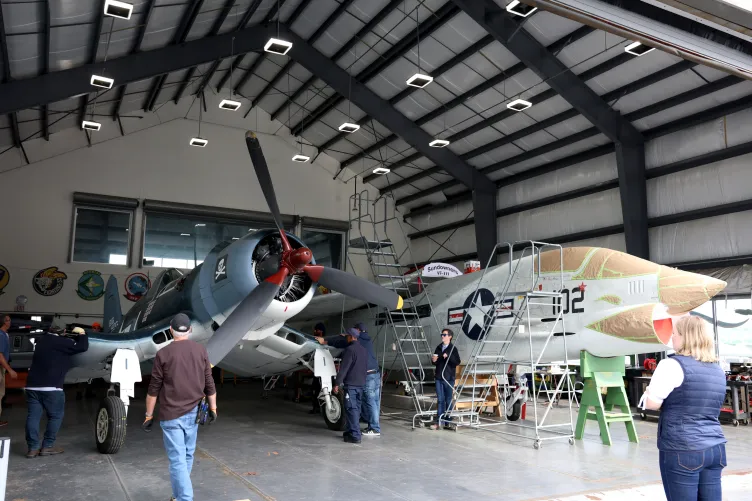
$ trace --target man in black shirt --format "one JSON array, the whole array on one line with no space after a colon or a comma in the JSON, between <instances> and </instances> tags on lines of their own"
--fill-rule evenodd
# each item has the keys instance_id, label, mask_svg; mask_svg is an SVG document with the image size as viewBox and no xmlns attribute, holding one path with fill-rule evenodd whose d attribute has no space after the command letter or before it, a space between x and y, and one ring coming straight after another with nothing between
<instances>
[{"instance_id":1,"label":"man in black shirt","mask_svg":"<svg viewBox=\"0 0 752 501\"><path fill-rule=\"evenodd\" d=\"M438 405L436 423L431 426L431 429L437 430L443 424L445 428L449 428L451 419L441 415L451 410L453 395L456 367L461 363L460 356L456 348L451 342L453 335L453 331L449 329L444 329L441 335L442 343L436 348L431 360L435 366L435 379Z\"/></svg>"},{"instance_id":2,"label":"man in black shirt","mask_svg":"<svg viewBox=\"0 0 752 501\"><path fill-rule=\"evenodd\" d=\"M65 451L61 448L53 446L64 416L65 396L63 390L64 379L71 365L70 359L73 355L84 352L88 349L88 339L83 328L77 327L72 330L71 335L61 336L51 333L40 336L36 339L34 352L26 384L27 413L26 428L26 439L28 447L27 458L59 454ZM47 414L47 427L40 449L39 434L39 425L43 412Z\"/></svg>"},{"instance_id":3,"label":"man in black shirt","mask_svg":"<svg viewBox=\"0 0 752 501\"><path fill-rule=\"evenodd\" d=\"M335 386L333 390L335 394L339 392L340 385L345 384L345 407L347 419L347 430L343 436L345 442L357 444L361 443L360 416L364 387L366 380L368 354L364 347L358 342L359 330L351 328L346 331L347 342L349 343L342 356L339 372L336 377Z\"/></svg>"}]
</instances>

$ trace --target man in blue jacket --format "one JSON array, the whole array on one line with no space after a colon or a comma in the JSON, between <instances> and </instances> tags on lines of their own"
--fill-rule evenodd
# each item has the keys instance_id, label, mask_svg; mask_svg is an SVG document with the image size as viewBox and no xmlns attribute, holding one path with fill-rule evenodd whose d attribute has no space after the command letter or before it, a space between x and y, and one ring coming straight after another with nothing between
<instances>
[{"instance_id":1,"label":"man in blue jacket","mask_svg":"<svg viewBox=\"0 0 752 501\"><path fill-rule=\"evenodd\" d=\"M26 384L27 413L26 428L26 439L28 447L27 458L60 454L64 452L62 448L53 446L64 416L65 396L63 390L64 379L71 365L71 356L88 350L88 339L83 328L77 327L72 330L71 335L61 336L51 333L37 337ZM48 421L41 448L39 438L39 424L43 413L46 413Z\"/></svg>"},{"instance_id":2,"label":"man in blue jacket","mask_svg":"<svg viewBox=\"0 0 752 501\"><path fill-rule=\"evenodd\" d=\"M347 421L347 430L343 436L345 442L356 444L361 443L361 433L359 421L363 389L366 379L367 361L368 355L366 351L358 341L359 333L357 329L352 328L346 330L346 338L348 345L342 356L339 370L335 382L334 393L338 394L343 383L345 388L345 406Z\"/></svg>"},{"instance_id":3,"label":"man in blue jacket","mask_svg":"<svg viewBox=\"0 0 752 501\"><path fill-rule=\"evenodd\" d=\"M367 356L367 372L364 390L364 397L362 401L361 414L368 424L367 430L363 431L363 435L368 436L380 436L380 422L379 424L380 407L381 375L374 349L373 342L368 333L366 325L362 322L358 322L353 326L359 333L358 340L359 344L366 350ZM345 349L348 343L344 335L332 336L325 338L317 337L320 343L340 349Z\"/></svg>"}]
</instances>

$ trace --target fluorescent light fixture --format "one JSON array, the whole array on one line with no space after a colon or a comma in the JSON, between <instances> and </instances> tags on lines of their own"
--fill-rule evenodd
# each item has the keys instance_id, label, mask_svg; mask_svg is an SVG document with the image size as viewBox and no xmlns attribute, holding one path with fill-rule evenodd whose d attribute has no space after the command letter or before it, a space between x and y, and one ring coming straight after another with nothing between
<instances>
[{"instance_id":1,"label":"fluorescent light fixture","mask_svg":"<svg viewBox=\"0 0 752 501\"><path fill-rule=\"evenodd\" d=\"M429 147L442 148L448 146L450 143L450 141L442 139L435 139L429 143Z\"/></svg>"},{"instance_id":2,"label":"fluorescent light fixture","mask_svg":"<svg viewBox=\"0 0 752 501\"><path fill-rule=\"evenodd\" d=\"M207 225L204 223L199 223L195 224L195 227L204 227Z\"/></svg>"},{"instance_id":3,"label":"fluorescent light fixture","mask_svg":"<svg viewBox=\"0 0 752 501\"><path fill-rule=\"evenodd\" d=\"M510 109L516 111L522 111L532 106L531 102L521 99L517 99L505 105Z\"/></svg>"},{"instance_id":4,"label":"fluorescent light fixture","mask_svg":"<svg viewBox=\"0 0 752 501\"><path fill-rule=\"evenodd\" d=\"M360 127L358 124L348 123L346 122L339 126L338 130L342 132L349 133L353 133L360 129Z\"/></svg>"},{"instance_id":5,"label":"fluorescent light fixture","mask_svg":"<svg viewBox=\"0 0 752 501\"><path fill-rule=\"evenodd\" d=\"M221 109L232 111L235 111L241 107L241 103L237 101L226 99L225 99L220 102L219 107Z\"/></svg>"},{"instance_id":6,"label":"fluorescent light fixture","mask_svg":"<svg viewBox=\"0 0 752 501\"><path fill-rule=\"evenodd\" d=\"M237 237L233 237L232 240L239 240L239 238Z\"/></svg>"},{"instance_id":7,"label":"fluorescent light fixture","mask_svg":"<svg viewBox=\"0 0 752 501\"><path fill-rule=\"evenodd\" d=\"M386 174L390 172L390 169L385 167L378 167L374 169L373 168L373 173L378 175L382 175Z\"/></svg>"},{"instance_id":8,"label":"fluorescent light fixture","mask_svg":"<svg viewBox=\"0 0 752 501\"><path fill-rule=\"evenodd\" d=\"M181 233L180 236L192 236L188 233Z\"/></svg>"},{"instance_id":9,"label":"fluorescent light fixture","mask_svg":"<svg viewBox=\"0 0 752 501\"><path fill-rule=\"evenodd\" d=\"M310 157L305 155L299 154L297 154L292 157L292 161L294 162L298 162L303 163L310 161Z\"/></svg>"},{"instance_id":10,"label":"fluorescent light fixture","mask_svg":"<svg viewBox=\"0 0 752 501\"><path fill-rule=\"evenodd\" d=\"M99 131L101 127L101 123L90 121L84 120L81 125L82 129L87 130L95 131Z\"/></svg>"},{"instance_id":11,"label":"fluorescent light fixture","mask_svg":"<svg viewBox=\"0 0 752 501\"><path fill-rule=\"evenodd\" d=\"M632 54L636 56L640 56L645 54L654 50L654 48L645 45L640 42L634 42L626 47L625 48L625 52Z\"/></svg>"},{"instance_id":12,"label":"fluorescent light fixture","mask_svg":"<svg viewBox=\"0 0 752 501\"><path fill-rule=\"evenodd\" d=\"M507 11L518 16L525 17L530 15L538 9L536 7L521 3L519 0L512 0L506 7Z\"/></svg>"},{"instance_id":13,"label":"fluorescent light fixture","mask_svg":"<svg viewBox=\"0 0 752 501\"><path fill-rule=\"evenodd\" d=\"M292 48L292 43L287 41L282 40L273 38L271 37L264 47L264 51L280 55L284 55Z\"/></svg>"},{"instance_id":14,"label":"fluorescent light fixture","mask_svg":"<svg viewBox=\"0 0 752 501\"><path fill-rule=\"evenodd\" d=\"M133 6L132 4L116 0L105 0L104 10L104 14L110 16L125 19L127 20L130 19L133 10Z\"/></svg>"},{"instance_id":15,"label":"fluorescent light fixture","mask_svg":"<svg viewBox=\"0 0 752 501\"><path fill-rule=\"evenodd\" d=\"M191 146L204 147L208 144L208 140L201 138L195 137L191 139L189 143Z\"/></svg>"},{"instance_id":16,"label":"fluorescent light fixture","mask_svg":"<svg viewBox=\"0 0 752 501\"><path fill-rule=\"evenodd\" d=\"M42 317L40 316L31 316L31 320L40 322L42 321Z\"/></svg>"},{"instance_id":17,"label":"fluorescent light fixture","mask_svg":"<svg viewBox=\"0 0 752 501\"><path fill-rule=\"evenodd\" d=\"M406 83L407 85L419 88L423 88L429 84L433 81L433 77L424 74L416 73L407 80Z\"/></svg>"},{"instance_id":18,"label":"fluorescent light fixture","mask_svg":"<svg viewBox=\"0 0 752 501\"><path fill-rule=\"evenodd\" d=\"M96 75L92 75L90 82L91 85L108 89L112 88L114 83L114 79Z\"/></svg>"}]
</instances>

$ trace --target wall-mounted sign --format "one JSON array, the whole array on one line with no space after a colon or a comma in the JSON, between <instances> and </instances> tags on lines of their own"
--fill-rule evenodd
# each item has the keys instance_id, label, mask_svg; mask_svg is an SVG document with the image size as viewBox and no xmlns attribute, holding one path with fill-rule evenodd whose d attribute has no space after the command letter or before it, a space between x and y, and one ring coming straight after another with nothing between
<instances>
[{"instance_id":1,"label":"wall-mounted sign","mask_svg":"<svg viewBox=\"0 0 752 501\"><path fill-rule=\"evenodd\" d=\"M38 271L34 276L32 280L32 284L34 291L43 296L51 296L57 294L63 288L64 282L68 277L64 272L60 271L57 267L53 266Z\"/></svg>"},{"instance_id":2,"label":"wall-mounted sign","mask_svg":"<svg viewBox=\"0 0 752 501\"><path fill-rule=\"evenodd\" d=\"M1 265L0 266L0 295L4 294L3 289L9 284L10 278L10 273L7 268Z\"/></svg>"},{"instance_id":3,"label":"wall-mounted sign","mask_svg":"<svg viewBox=\"0 0 752 501\"><path fill-rule=\"evenodd\" d=\"M150 279L144 273L134 273L127 277L125 284L126 293L124 297L129 300L135 302L137 301L147 293L151 285Z\"/></svg>"},{"instance_id":4,"label":"wall-mounted sign","mask_svg":"<svg viewBox=\"0 0 752 501\"><path fill-rule=\"evenodd\" d=\"M20 295L16 297L15 302L14 311L18 312L22 312L25 311L25 307L28 301L28 298L24 295Z\"/></svg>"},{"instance_id":5,"label":"wall-mounted sign","mask_svg":"<svg viewBox=\"0 0 752 501\"><path fill-rule=\"evenodd\" d=\"M105 283L100 272L93 270L88 270L83 272L82 276L78 279L76 294L82 299L89 301L93 301L103 297L105 290Z\"/></svg>"},{"instance_id":6,"label":"wall-mounted sign","mask_svg":"<svg viewBox=\"0 0 752 501\"><path fill-rule=\"evenodd\" d=\"M431 263L424 266L422 273L423 277L444 278L449 278L462 275L462 272L456 267L452 265L443 263Z\"/></svg>"}]
</instances>

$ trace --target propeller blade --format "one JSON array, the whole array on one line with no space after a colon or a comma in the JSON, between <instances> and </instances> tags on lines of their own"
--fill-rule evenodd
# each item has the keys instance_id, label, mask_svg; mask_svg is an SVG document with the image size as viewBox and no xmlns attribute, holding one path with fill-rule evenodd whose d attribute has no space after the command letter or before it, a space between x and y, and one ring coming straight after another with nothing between
<instances>
[{"instance_id":1,"label":"propeller blade","mask_svg":"<svg viewBox=\"0 0 752 501\"><path fill-rule=\"evenodd\" d=\"M209 340L207 347L210 363L215 366L232 350L248 331L252 329L259 316L265 312L278 292L281 284L288 273L286 269L282 269L260 284L241 302Z\"/></svg>"},{"instance_id":2,"label":"propeller blade","mask_svg":"<svg viewBox=\"0 0 752 501\"><path fill-rule=\"evenodd\" d=\"M335 269L316 265L306 265L304 269L312 279L325 287L339 292L348 296L391 309L392 310L401 309L403 305L403 298L395 292L352 274Z\"/></svg>"},{"instance_id":3,"label":"propeller blade","mask_svg":"<svg viewBox=\"0 0 752 501\"><path fill-rule=\"evenodd\" d=\"M253 132L249 131L246 134L246 142L248 150L254 169L267 204L282 238L284 251L291 248L288 240L285 234L282 219L273 185L265 158L262 151L259 141Z\"/></svg>"}]
</instances>

